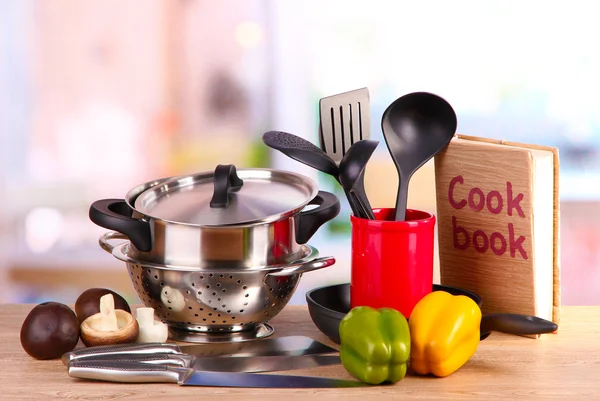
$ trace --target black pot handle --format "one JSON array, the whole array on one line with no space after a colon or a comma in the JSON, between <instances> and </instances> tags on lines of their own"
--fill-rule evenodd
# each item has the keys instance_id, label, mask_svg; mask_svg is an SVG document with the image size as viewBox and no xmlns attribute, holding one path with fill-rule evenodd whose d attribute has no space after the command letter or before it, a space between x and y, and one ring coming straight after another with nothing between
<instances>
[{"instance_id":1,"label":"black pot handle","mask_svg":"<svg viewBox=\"0 0 600 401\"><path fill-rule=\"evenodd\" d=\"M483 333L494 331L516 335L533 335L551 333L557 330L558 327L556 323L534 316L505 313L500 313L496 314L483 315L480 327L480 331Z\"/></svg>"},{"instance_id":2,"label":"black pot handle","mask_svg":"<svg viewBox=\"0 0 600 401\"><path fill-rule=\"evenodd\" d=\"M301 212L295 216L295 228L296 242L299 244L305 244L314 234L320 226L336 217L340 211L340 203L337 197L333 194L323 191L319 191L316 197L308 203L311 205L320 205L313 209Z\"/></svg>"},{"instance_id":3,"label":"black pot handle","mask_svg":"<svg viewBox=\"0 0 600 401\"><path fill-rule=\"evenodd\" d=\"M139 251L146 252L151 250L152 246L150 224L143 220L132 218L132 210L123 199L105 199L96 201L90 206L89 215L90 220L96 224L102 227L119 232L127 236L131 242Z\"/></svg>"},{"instance_id":4,"label":"black pot handle","mask_svg":"<svg viewBox=\"0 0 600 401\"><path fill-rule=\"evenodd\" d=\"M236 169L234 165L218 165L215 170L213 179L214 183L214 191L210 203L210 208L226 208L229 204L229 193L238 191L242 187L243 182L237 175Z\"/></svg>"}]
</instances>

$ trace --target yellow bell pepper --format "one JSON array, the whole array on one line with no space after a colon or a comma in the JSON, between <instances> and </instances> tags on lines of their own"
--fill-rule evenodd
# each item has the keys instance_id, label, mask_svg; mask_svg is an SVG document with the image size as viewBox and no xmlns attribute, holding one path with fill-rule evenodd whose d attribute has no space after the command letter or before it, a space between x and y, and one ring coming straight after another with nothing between
<instances>
[{"instance_id":1,"label":"yellow bell pepper","mask_svg":"<svg viewBox=\"0 0 600 401\"><path fill-rule=\"evenodd\" d=\"M471 298L461 295L456 296L444 291L434 291L421 299L414 308L409 319L409 324L411 339L411 351L410 364L412 369L418 374L432 374L439 377L444 377L450 375L466 363L474 354L480 341L480 326L482 315L479 306Z\"/></svg>"}]
</instances>

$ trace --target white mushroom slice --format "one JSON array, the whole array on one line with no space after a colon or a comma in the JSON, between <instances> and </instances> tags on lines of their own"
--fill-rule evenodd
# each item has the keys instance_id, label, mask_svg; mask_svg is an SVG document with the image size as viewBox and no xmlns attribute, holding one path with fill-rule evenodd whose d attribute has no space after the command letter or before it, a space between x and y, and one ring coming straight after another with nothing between
<instances>
[{"instance_id":1,"label":"white mushroom slice","mask_svg":"<svg viewBox=\"0 0 600 401\"><path fill-rule=\"evenodd\" d=\"M138 343L155 342L166 342L168 338L168 325L154 319L154 309L150 307L141 307L136 309L136 317L138 322L139 330L137 340Z\"/></svg>"}]
</instances>

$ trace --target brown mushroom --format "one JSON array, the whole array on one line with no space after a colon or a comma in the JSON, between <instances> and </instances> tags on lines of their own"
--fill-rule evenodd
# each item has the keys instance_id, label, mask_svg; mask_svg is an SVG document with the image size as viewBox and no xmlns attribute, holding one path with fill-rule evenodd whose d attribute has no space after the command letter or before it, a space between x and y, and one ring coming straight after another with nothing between
<instances>
[{"instance_id":1,"label":"brown mushroom","mask_svg":"<svg viewBox=\"0 0 600 401\"><path fill-rule=\"evenodd\" d=\"M111 293L114 299L115 308L123 310L129 313L131 313L130 307L125 299L117 293L107 288L90 288L80 294L75 303L75 312L79 321L79 326L88 317L99 312L100 298L104 295Z\"/></svg>"},{"instance_id":2,"label":"brown mushroom","mask_svg":"<svg viewBox=\"0 0 600 401\"><path fill-rule=\"evenodd\" d=\"M64 353L73 350L79 339L79 325L75 313L66 305L55 302L45 302L34 307L27 316L23 323L20 334L21 345L28 354L37 359L53 359L59 357Z\"/></svg>"},{"instance_id":3,"label":"brown mushroom","mask_svg":"<svg viewBox=\"0 0 600 401\"><path fill-rule=\"evenodd\" d=\"M101 297L99 306L100 312L92 315L85 319L81 325L81 337L82 341L86 346L109 345L135 342L137 338L139 329L137 320L129 313L123 310L114 308L114 300L113 295L109 293Z\"/></svg>"}]
</instances>

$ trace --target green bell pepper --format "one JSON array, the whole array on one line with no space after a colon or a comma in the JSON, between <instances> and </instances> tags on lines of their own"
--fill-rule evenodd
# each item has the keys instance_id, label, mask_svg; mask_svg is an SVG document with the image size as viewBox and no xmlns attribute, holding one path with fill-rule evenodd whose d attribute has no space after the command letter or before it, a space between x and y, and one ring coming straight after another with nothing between
<instances>
[{"instance_id":1,"label":"green bell pepper","mask_svg":"<svg viewBox=\"0 0 600 401\"><path fill-rule=\"evenodd\" d=\"M358 380L371 384L379 384L385 382L396 383L405 377L411 348L411 342L409 326L407 320L399 311L389 308L376 309L365 306L359 306L352 309L342 320L339 327L340 341L340 358L345 369Z\"/></svg>"}]
</instances>

